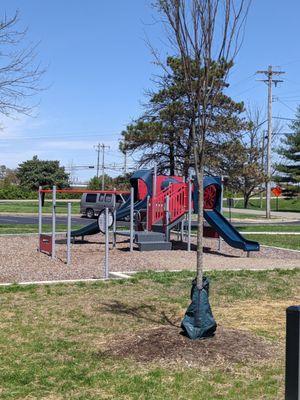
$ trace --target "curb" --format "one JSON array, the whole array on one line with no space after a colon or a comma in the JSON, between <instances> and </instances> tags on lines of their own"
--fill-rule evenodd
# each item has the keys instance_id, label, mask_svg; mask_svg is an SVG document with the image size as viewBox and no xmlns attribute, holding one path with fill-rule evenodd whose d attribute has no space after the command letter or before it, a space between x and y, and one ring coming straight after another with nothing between
<instances>
[{"instance_id":1,"label":"curb","mask_svg":"<svg viewBox=\"0 0 300 400\"><path fill-rule=\"evenodd\" d=\"M0 283L0 287L19 286L41 285L62 284L84 283L105 282L109 281L110 279L101 278L87 278L85 279L70 279L47 281L32 281L16 282ZM266 271L270 271L277 270L279 267L272 267L270 268L267 267L263 268L253 268L249 269L239 268L227 268L223 270L213 269L208 269L204 268L204 272L225 271L237 272L244 271L255 272ZM125 271L123 272L108 272L111 280L126 279L130 279L132 275L147 271ZM196 269L175 269L173 270L151 270L151 272L159 273L172 272L182 272L187 271L196 273ZM279 269L286 270L292 270L298 267L287 267Z\"/></svg>"},{"instance_id":2,"label":"curb","mask_svg":"<svg viewBox=\"0 0 300 400\"><path fill-rule=\"evenodd\" d=\"M239 231L240 234L247 235L300 235L300 232L274 232L276 231L268 232L257 232L253 231L251 232L247 232Z\"/></svg>"},{"instance_id":3,"label":"curb","mask_svg":"<svg viewBox=\"0 0 300 400\"><path fill-rule=\"evenodd\" d=\"M277 247L273 246L265 245L260 245L263 247L276 249L281 250L289 251L293 252L300 253L300 250L298 250L286 248ZM298 262L300 263L300 261ZM300 266L300 264L298 265Z\"/></svg>"}]
</instances>

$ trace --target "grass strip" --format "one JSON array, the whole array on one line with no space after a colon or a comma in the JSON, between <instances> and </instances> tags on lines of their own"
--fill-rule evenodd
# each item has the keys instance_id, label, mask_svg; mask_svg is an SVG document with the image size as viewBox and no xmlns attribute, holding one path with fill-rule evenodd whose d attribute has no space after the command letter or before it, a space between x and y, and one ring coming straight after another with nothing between
<instances>
[{"instance_id":1,"label":"grass strip","mask_svg":"<svg viewBox=\"0 0 300 400\"><path fill-rule=\"evenodd\" d=\"M121 345L125 335L127 341L138 341L142 332L169 327L171 322L180 333L178 325L189 302L190 285L195 273L185 271L178 273L167 272L161 273L145 272L134 275L132 279L84 284L21 287L17 285L0 289L1 297L0 377L1 399L81 399L94 400L98 399L139 400L187 399L214 400L218 399L235 400L256 400L260 399L277 400L283 398L284 376L284 348L285 308L297 299L300 282L300 269L288 271L281 270L252 272L248 271L217 271L208 273L211 283L210 297L213 311L219 324L234 330L240 329L279 347L278 358L263 361L258 355L249 361L237 363L220 359L217 363L192 364L188 361L169 360L168 355L161 351L164 358L148 362L138 363L133 359L102 352L114 343ZM156 343L150 352L159 350L162 343ZM145 351L147 344L142 342L141 351Z\"/></svg>"}]
</instances>

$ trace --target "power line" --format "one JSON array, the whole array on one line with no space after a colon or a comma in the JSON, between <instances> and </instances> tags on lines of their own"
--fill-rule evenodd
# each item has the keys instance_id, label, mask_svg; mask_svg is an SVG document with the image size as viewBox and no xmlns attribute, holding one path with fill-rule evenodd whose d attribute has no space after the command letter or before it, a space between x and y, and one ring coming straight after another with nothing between
<instances>
[{"instance_id":1,"label":"power line","mask_svg":"<svg viewBox=\"0 0 300 400\"><path fill-rule=\"evenodd\" d=\"M251 75L243 79L242 79L236 83L232 85L230 83L229 88L230 89L232 89L236 87L242 83L243 83L251 79L256 74L251 74Z\"/></svg>"},{"instance_id":2,"label":"power line","mask_svg":"<svg viewBox=\"0 0 300 400\"><path fill-rule=\"evenodd\" d=\"M258 84L256 84L251 87L247 89L246 89L239 93L234 96L240 96L240 95L252 90L257 87L258 87Z\"/></svg>"},{"instance_id":3,"label":"power line","mask_svg":"<svg viewBox=\"0 0 300 400\"><path fill-rule=\"evenodd\" d=\"M286 66L296 63L300 63L300 59L297 59L293 60L283 64L280 64L281 68L282 66Z\"/></svg>"},{"instance_id":4,"label":"power line","mask_svg":"<svg viewBox=\"0 0 300 400\"><path fill-rule=\"evenodd\" d=\"M296 111L282 101L283 100L278 99L278 101L290 110L294 113L296 113Z\"/></svg>"},{"instance_id":5,"label":"power line","mask_svg":"<svg viewBox=\"0 0 300 400\"><path fill-rule=\"evenodd\" d=\"M273 117L273 119L277 119L291 121L297 121L297 119L293 118L279 117Z\"/></svg>"}]
</instances>

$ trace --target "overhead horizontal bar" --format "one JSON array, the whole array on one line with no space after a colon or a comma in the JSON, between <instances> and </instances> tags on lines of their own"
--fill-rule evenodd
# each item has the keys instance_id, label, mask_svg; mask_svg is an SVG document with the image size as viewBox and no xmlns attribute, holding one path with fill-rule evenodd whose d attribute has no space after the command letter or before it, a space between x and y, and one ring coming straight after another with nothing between
<instances>
[{"instance_id":1,"label":"overhead horizontal bar","mask_svg":"<svg viewBox=\"0 0 300 400\"><path fill-rule=\"evenodd\" d=\"M123 191L105 190L92 190L84 189L86 190L80 189L58 189L57 188L56 193L86 193L93 194L97 193L108 194L129 194L131 193L127 191ZM42 193L51 193L54 191L51 189L42 189L38 191Z\"/></svg>"}]
</instances>

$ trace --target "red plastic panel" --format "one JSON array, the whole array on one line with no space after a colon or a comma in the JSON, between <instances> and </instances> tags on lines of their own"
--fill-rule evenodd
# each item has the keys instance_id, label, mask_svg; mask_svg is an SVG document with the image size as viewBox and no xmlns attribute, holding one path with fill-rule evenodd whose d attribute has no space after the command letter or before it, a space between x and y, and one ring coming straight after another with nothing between
<instances>
[{"instance_id":1,"label":"red plastic panel","mask_svg":"<svg viewBox=\"0 0 300 400\"><path fill-rule=\"evenodd\" d=\"M206 187L204 193L204 209L214 209L216 201L217 189L215 185L210 185Z\"/></svg>"},{"instance_id":2,"label":"red plastic panel","mask_svg":"<svg viewBox=\"0 0 300 400\"><path fill-rule=\"evenodd\" d=\"M148 194L147 187L144 181L140 179L138 181L138 200L140 200L144 199L147 195Z\"/></svg>"},{"instance_id":3,"label":"red plastic panel","mask_svg":"<svg viewBox=\"0 0 300 400\"><path fill-rule=\"evenodd\" d=\"M51 255L52 253L52 239L51 235L49 235L41 234L39 239L40 243L40 251L45 252Z\"/></svg>"}]
</instances>

